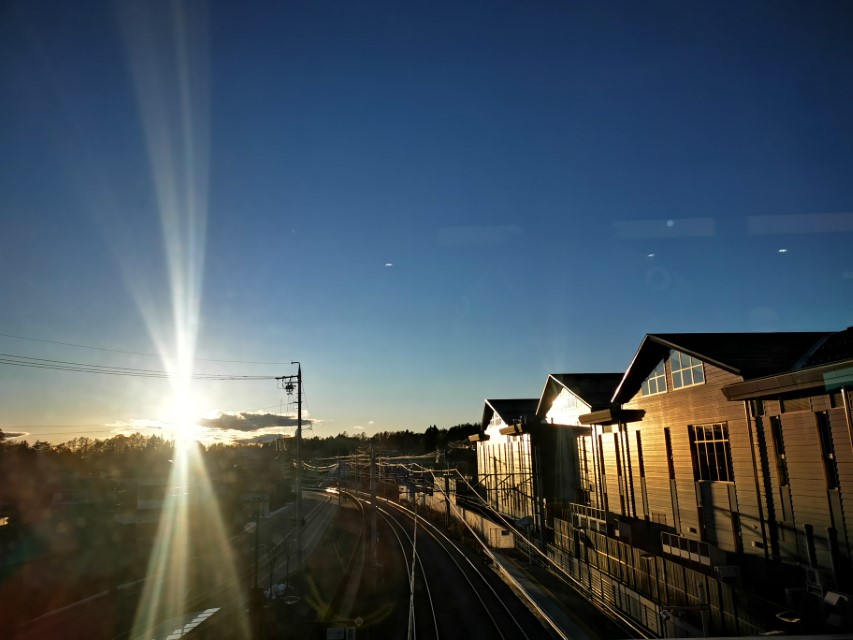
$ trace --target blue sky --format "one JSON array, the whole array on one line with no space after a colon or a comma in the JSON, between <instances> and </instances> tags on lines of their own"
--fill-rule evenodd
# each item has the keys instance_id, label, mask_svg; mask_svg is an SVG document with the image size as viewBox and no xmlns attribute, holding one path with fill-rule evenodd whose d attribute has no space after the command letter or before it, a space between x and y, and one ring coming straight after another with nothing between
<instances>
[{"instance_id":1,"label":"blue sky","mask_svg":"<svg viewBox=\"0 0 853 640\"><path fill-rule=\"evenodd\" d=\"M165 369L159 358L22 340L16 336L168 356L191 333L198 358L289 363L299 359L304 365L308 408L316 435L452 424L479 419L484 397L536 397L549 372L624 370L645 333L664 331L836 330L850 325L853 312L853 9L848 2L644 3L354 2L186 3L177 11L131 3L8 2L0 10L0 119L0 352L72 362ZM164 381L0 366L0 428L60 440L84 433L106 437L117 427L161 418L170 388ZM195 382L196 407L205 413L275 411L282 394L271 381ZM195 371L252 375L293 374L292 366L196 361Z\"/></svg>"}]
</instances>

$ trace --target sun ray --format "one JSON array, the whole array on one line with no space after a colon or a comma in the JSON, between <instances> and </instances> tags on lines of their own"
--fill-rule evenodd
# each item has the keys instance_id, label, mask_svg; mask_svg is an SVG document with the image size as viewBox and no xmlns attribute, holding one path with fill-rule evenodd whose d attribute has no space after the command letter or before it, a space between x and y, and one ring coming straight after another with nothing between
<instances>
[{"instance_id":1,"label":"sun ray","mask_svg":"<svg viewBox=\"0 0 853 640\"><path fill-rule=\"evenodd\" d=\"M236 624L229 622L241 637L250 637L235 560L197 441L200 432L198 403L192 387L193 364L200 321L206 230L208 181L208 101L207 22L202 3L122 3L120 17L139 108L159 221L168 286L159 288L150 276L139 274L128 283L170 378L167 425L174 437L175 447L167 480L156 535L148 563L147 578L137 609L132 638L150 638L162 622L191 613L187 608L230 607L236 612ZM165 289L166 296L150 296L150 292Z\"/></svg>"}]
</instances>

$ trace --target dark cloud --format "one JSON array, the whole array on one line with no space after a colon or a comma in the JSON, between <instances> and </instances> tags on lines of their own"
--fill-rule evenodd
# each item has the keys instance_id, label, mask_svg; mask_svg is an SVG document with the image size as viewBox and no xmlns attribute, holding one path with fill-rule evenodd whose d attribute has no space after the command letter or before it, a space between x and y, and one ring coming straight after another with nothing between
<instances>
[{"instance_id":1,"label":"dark cloud","mask_svg":"<svg viewBox=\"0 0 853 640\"><path fill-rule=\"evenodd\" d=\"M278 427L297 427L297 421L296 417L267 413L237 412L239 413L224 413L215 418L200 419L198 425L214 429L245 431L255 431L260 429ZM311 425L312 420L303 418L302 423L304 428Z\"/></svg>"},{"instance_id":2,"label":"dark cloud","mask_svg":"<svg viewBox=\"0 0 853 640\"><path fill-rule=\"evenodd\" d=\"M264 444L276 441L277 440L282 437L282 434L268 434L257 435L249 437L242 437L232 438L232 442L243 444Z\"/></svg>"}]
</instances>

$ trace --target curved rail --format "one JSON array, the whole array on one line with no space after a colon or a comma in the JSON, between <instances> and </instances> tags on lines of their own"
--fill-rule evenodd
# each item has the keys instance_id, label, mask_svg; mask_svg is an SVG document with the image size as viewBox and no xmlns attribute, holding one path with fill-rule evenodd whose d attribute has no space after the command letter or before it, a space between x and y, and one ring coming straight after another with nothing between
<instances>
[{"instance_id":1,"label":"curved rail","mask_svg":"<svg viewBox=\"0 0 853 640\"><path fill-rule=\"evenodd\" d=\"M383 504L392 507L395 513L390 512L382 508L378 508L379 513L395 522L398 527L403 527L398 518L408 518L421 524L422 528L447 555L473 592L485 615L491 621L496 633L493 637L507 638L506 627L501 626L494 614L494 608L499 607L503 616L508 617L516 627L518 636L529 640L529 635L514 613L477 566L459 546L431 523L425 520L415 512L400 505L391 500L381 499ZM490 606L484 599L480 587L481 583L485 585L496 603ZM430 605L436 630L436 638L439 632L435 608L430 595ZM464 559L462 564L456 556L460 556ZM362 496L355 496L362 500L366 501Z\"/></svg>"},{"instance_id":2,"label":"curved rail","mask_svg":"<svg viewBox=\"0 0 853 640\"><path fill-rule=\"evenodd\" d=\"M455 542L448 537L437 527L420 517L420 521L424 524L426 532L437 542L439 547L443 550L458 569L474 593L492 622L499 637L505 638L504 631L495 618L490 607L485 602L480 592L470 578L470 574L472 571L488 589L503 609L505 613L514 623L524 638L529 638L524 628L503 600L499 596L490 582L485 577L480 570L460 548ZM417 517L417 513L391 501L385 503L392 506L405 516L413 519ZM452 549L468 563L468 570L466 571L448 547Z\"/></svg>"},{"instance_id":3,"label":"curved rail","mask_svg":"<svg viewBox=\"0 0 853 640\"><path fill-rule=\"evenodd\" d=\"M622 626L628 633L643 638L654 638L650 631L619 610L608 603L603 599L591 594L584 584L573 576L535 545L528 543L527 548L539 558L549 570L567 586L586 598L596 608L607 616L615 623ZM525 539L524 535L520 532L502 515L480 498L476 503L485 509L507 528L515 534L517 539ZM552 628L562 637L568 639L564 632L559 629L547 615L543 613L544 617ZM468 481L459 471L454 470L474 496L476 493ZM517 581L501 566L502 574L519 588ZM469 524L462 518L463 524L474 533ZM530 604L541 611L536 603L530 598ZM432 472L426 468L422 467L424 472ZM439 486L439 492L444 493Z\"/></svg>"},{"instance_id":4,"label":"curved rail","mask_svg":"<svg viewBox=\"0 0 853 640\"><path fill-rule=\"evenodd\" d=\"M440 637L436 612L431 592L421 558L417 553L414 537L409 535L405 528L395 519L382 509L378 509L379 514L394 534L400 545L403 556L406 563L407 574L412 576L410 584L410 632L408 636L409 640L416 640L416 625L414 603L414 560L420 568L421 578L429 603L429 607L434 627L436 640ZM411 545L413 558L411 566L406 553L406 549L397 530L399 529Z\"/></svg>"}]
</instances>

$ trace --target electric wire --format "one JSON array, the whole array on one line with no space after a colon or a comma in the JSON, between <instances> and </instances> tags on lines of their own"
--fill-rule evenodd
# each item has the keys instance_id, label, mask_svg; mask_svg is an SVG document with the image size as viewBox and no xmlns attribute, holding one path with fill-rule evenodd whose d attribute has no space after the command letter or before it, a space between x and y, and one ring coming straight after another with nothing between
<instances>
[{"instance_id":1,"label":"electric wire","mask_svg":"<svg viewBox=\"0 0 853 640\"><path fill-rule=\"evenodd\" d=\"M0 365L15 366L60 371L65 371L83 373L93 373L105 375L139 377L162 379L170 379L179 377L167 371L126 367L98 365L68 361L47 359L11 354L0 353ZM245 380L251 381L272 380L274 376L220 374L193 373L186 376L190 379L195 380L224 381Z\"/></svg>"},{"instance_id":2,"label":"electric wire","mask_svg":"<svg viewBox=\"0 0 853 640\"><path fill-rule=\"evenodd\" d=\"M4 333L0 332L0 337L43 343L67 346L98 351L159 358L159 355L151 353L100 347L47 339L35 338ZM285 365L291 363L264 361L252 361L229 359L193 358L197 361L242 364L279 365Z\"/></svg>"}]
</instances>

